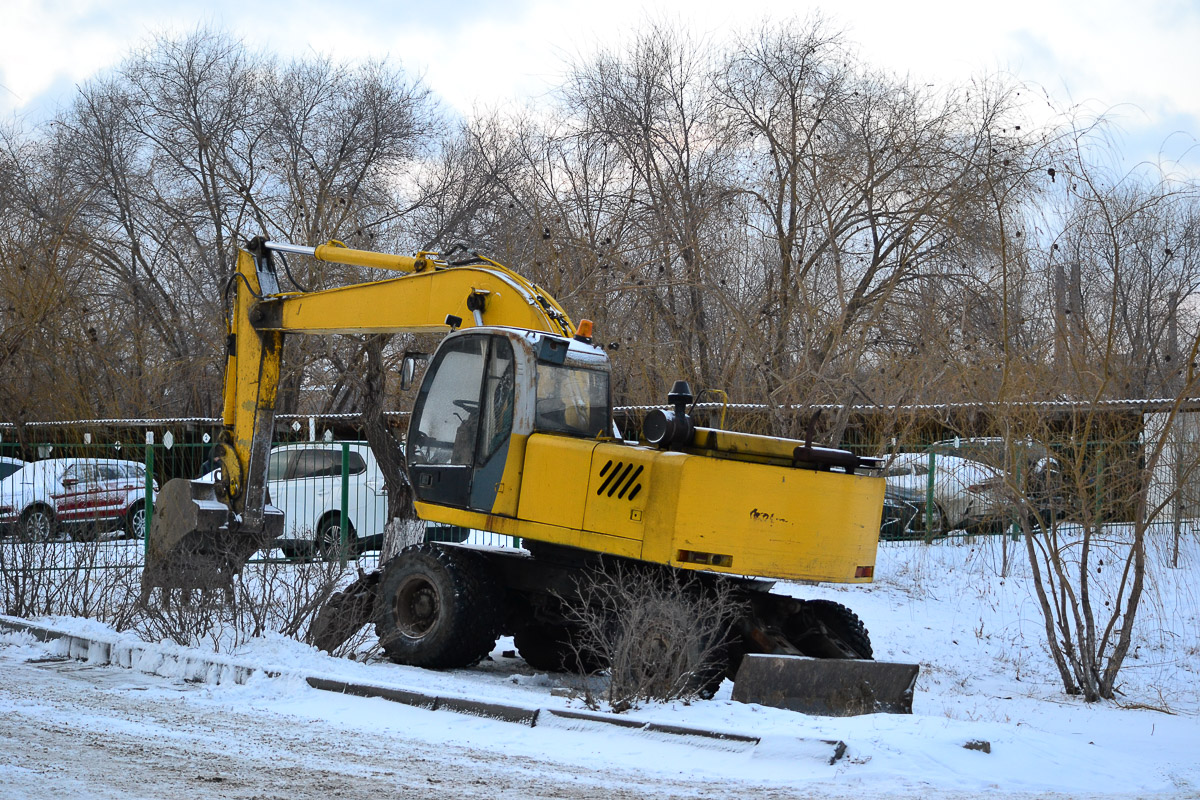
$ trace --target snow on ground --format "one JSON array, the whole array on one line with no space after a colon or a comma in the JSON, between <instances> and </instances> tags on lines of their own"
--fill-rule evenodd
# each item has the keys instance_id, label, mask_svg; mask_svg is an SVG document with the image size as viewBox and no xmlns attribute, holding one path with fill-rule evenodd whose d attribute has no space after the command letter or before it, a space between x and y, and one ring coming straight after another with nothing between
<instances>
[{"instance_id":1,"label":"snow on ground","mask_svg":"<svg viewBox=\"0 0 1200 800\"><path fill-rule=\"evenodd\" d=\"M761 736L757 748L588 725L569 731L563 723L535 728L312 690L298 678L255 678L245 685L196 685L105 667L31 664L54 650L20 635L0 635L0 660L9 679L0 683L0 797L48 797L75 785L21 766L40 757L20 744L30 735L45 748L55 729L72 727L71 697L88 697L80 728L136 739L142 705L185 709L177 721L160 710L147 712L157 736L190 743L176 757L270 777L275 764L286 764L297 785L325 787L326 780L343 781L349 797L370 789L436 788L429 796L551 796L972 797L983 793L1031 797L1200 797L1200 601L1191 581L1200 551L1191 535L1176 569L1165 568L1166 548L1156 547L1135 650L1122 673L1120 702L1087 703L1064 694L1043 643L1044 627L1030 583L1022 544L993 537L928 546L907 543L881 547L874 585L852 587L779 585L782 591L837 600L855 609L870 630L878 659L921 663L913 716L816 717L732 702L728 680L713 701L652 705L629 713L639 719ZM273 635L250 641L234 654L235 659L281 670L529 706L583 708L581 698L565 696L578 680L534 672L512 653L511 639L499 641L490 661L474 669L436 672L371 660L333 659L293 640ZM129 787L102 762L79 773L114 797L143 797L140 783ZM220 746L205 744L233 718L233 737L255 741L254 757L226 763ZM203 786L202 796L275 796L243 774L244 795L232 783ZM348 761L335 767L295 760L296 749L325 753L333 742ZM842 739L848 746L845 758L830 766L810 743L820 739ZM92 621L58 618L46 623L87 635L116 636ZM75 688L58 706L51 700L66 681ZM86 760L88 751L61 745L69 759ZM990 742L990 754L962 747L976 740ZM157 787L169 793L175 778L165 773ZM319 766L321 780L305 777Z\"/></svg>"}]
</instances>

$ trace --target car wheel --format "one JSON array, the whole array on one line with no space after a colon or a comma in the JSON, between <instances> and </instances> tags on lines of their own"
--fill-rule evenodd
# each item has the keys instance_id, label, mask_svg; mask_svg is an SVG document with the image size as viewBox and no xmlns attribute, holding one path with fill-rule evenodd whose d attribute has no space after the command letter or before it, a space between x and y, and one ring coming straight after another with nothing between
<instances>
[{"instance_id":1,"label":"car wheel","mask_svg":"<svg viewBox=\"0 0 1200 800\"><path fill-rule=\"evenodd\" d=\"M21 538L26 541L32 541L49 542L57 536L57 524L52 510L44 506L35 506L24 513L21 520Z\"/></svg>"},{"instance_id":2,"label":"car wheel","mask_svg":"<svg viewBox=\"0 0 1200 800\"><path fill-rule=\"evenodd\" d=\"M927 516L923 510L913 522L912 530L920 536L931 538L940 538L946 536L949 531L949 524L945 513L938 504L934 501L931 513Z\"/></svg>"},{"instance_id":3,"label":"car wheel","mask_svg":"<svg viewBox=\"0 0 1200 800\"><path fill-rule=\"evenodd\" d=\"M329 558L340 555L342 543L340 520L340 515L328 515L319 525L314 544L318 556ZM358 548L356 533L352 524L348 524L346 543L347 555L356 555Z\"/></svg>"},{"instance_id":4,"label":"car wheel","mask_svg":"<svg viewBox=\"0 0 1200 800\"><path fill-rule=\"evenodd\" d=\"M146 509L144 501L136 501L126 513L125 522L125 530L129 537L141 540L145 540L146 530Z\"/></svg>"}]
</instances>

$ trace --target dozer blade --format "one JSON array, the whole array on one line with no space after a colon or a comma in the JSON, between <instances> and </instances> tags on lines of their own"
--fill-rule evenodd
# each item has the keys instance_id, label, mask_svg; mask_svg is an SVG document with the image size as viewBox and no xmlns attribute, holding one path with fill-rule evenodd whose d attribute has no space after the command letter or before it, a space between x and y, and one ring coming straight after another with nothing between
<instances>
[{"instance_id":1,"label":"dozer blade","mask_svg":"<svg viewBox=\"0 0 1200 800\"><path fill-rule=\"evenodd\" d=\"M145 599L153 588L192 590L231 589L232 579L255 552L274 541L283 531L284 516L280 510L270 506L265 509L262 529L246 528L216 496L214 483L176 479L167 482L156 499L142 580L142 594Z\"/></svg>"},{"instance_id":2,"label":"dozer blade","mask_svg":"<svg viewBox=\"0 0 1200 800\"><path fill-rule=\"evenodd\" d=\"M849 716L874 713L911 714L914 689L920 665L853 659L817 658L788 655L747 654L735 677L732 699L744 703L754 703L812 714L835 716Z\"/></svg>"}]
</instances>

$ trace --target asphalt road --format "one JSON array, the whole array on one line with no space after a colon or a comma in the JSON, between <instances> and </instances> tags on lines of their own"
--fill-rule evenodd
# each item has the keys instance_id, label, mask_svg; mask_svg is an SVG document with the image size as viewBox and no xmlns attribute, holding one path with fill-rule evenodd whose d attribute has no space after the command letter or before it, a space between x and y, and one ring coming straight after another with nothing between
<instances>
[{"instance_id":1,"label":"asphalt road","mask_svg":"<svg viewBox=\"0 0 1200 800\"><path fill-rule=\"evenodd\" d=\"M204 688L108 666L96 667L73 661L9 662L3 664L0 701L0 798L146 798L183 797L300 800L338 798L565 798L619 800L626 798L729 797L731 787L674 780L626 769L587 769L566 761L523 757L482 747L424 741L374 727L358 730L351 724L330 725L264 708L239 710L226 702L214 702ZM755 788L755 798L780 798L798 795ZM446 725L461 725L468 736L471 725L443 712Z\"/></svg>"}]
</instances>

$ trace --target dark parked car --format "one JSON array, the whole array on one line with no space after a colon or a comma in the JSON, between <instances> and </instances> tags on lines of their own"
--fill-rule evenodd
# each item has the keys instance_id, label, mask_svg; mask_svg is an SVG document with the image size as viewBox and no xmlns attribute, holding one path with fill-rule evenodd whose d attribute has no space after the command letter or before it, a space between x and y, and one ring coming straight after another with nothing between
<instances>
[{"instance_id":1,"label":"dark parked car","mask_svg":"<svg viewBox=\"0 0 1200 800\"><path fill-rule=\"evenodd\" d=\"M921 530L913 530L919 525L923 524L917 517L920 511L919 506L907 500L890 486L885 491L883 513L881 522L880 535L880 540L900 540L918 538L923 535Z\"/></svg>"}]
</instances>

